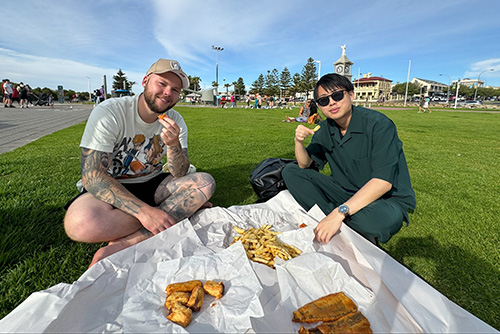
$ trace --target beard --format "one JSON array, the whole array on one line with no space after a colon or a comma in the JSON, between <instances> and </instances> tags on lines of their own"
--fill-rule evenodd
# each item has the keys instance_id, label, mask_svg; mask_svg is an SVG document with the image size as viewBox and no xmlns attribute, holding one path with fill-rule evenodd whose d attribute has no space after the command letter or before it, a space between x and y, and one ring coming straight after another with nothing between
<instances>
[{"instance_id":1,"label":"beard","mask_svg":"<svg viewBox=\"0 0 500 334\"><path fill-rule=\"evenodd\" d=\"M158 106L155 102L156 102L156 96L152 93L147 90L147 89L144 91L144 95L145 101L147 105L150 110L156 113L161 114L172 108L176 105L177 102L173 102L169 104L162 108Z\"/></svg>"}]
</instances>

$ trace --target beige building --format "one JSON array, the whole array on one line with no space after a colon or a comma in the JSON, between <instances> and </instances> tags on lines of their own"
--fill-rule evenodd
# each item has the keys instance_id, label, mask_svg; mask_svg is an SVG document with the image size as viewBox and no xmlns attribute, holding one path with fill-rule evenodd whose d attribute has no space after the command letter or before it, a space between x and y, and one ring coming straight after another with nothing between
<instances>
[{"instance_id":1,"label":"beige building","mask_svg":"<svg viewBox=\"0 0 500 334\"><path fill-rule=\"evenodd\" d=\"M484 87L484 83L486 83L482 80L474 79L464 78L466 79L461 79L459 83L463 86L474 87ZM453 82L452 80L452 85L455 85L457 81L458 80L454 80Z\"/></svg>"},{"instance_id":2,"label":"beige building","mask_svg":"<svg viewBox=\"0 0 500 334\"><path fill-rule=\"evenodd\" d=\"M417 85L421 88L420 93L424 95L425 96L430 96L446 94L449 87L445 84L429 80L417 78L413 78L410 82Z\"/></svg>"},{"instance_id":3,"label":"beige building","mask_svg":"<svg viewBox=\"0 0 500 334\"><path fill-rule=\"evenodd\" d=\"M367 101L371 102L380 101L386 101L391 99L391 85L392 81L388 79L374 76L372 78L371 73L369 73L362 76L362 78L353 81L355 92L355 101Z\"/></svg>"}]
</instances>

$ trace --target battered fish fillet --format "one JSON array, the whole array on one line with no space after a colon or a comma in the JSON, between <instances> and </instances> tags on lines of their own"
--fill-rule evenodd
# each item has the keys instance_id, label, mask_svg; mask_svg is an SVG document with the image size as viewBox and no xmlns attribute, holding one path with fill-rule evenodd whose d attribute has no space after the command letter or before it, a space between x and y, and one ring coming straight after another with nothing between
<instances>
[{"instance_id":1,"label":"battered fish fillet","mask_svg":"<svg viewBox=\"0 0 500 334\"><path fill-rule=\"evenodd\" d=\"M169 311L171 312L167 317L167 319L176 323L183 327L185 327L189 325L192 320L192 310L178 302L174 302L171 310Z\"/></svg>"},{"instance_id":2,"label":"battered fish fillet","mask_svg":"<svg viewBox=\"0 0 500 334\"><path fill-rule=\"evenodd\" d=\"M178 291L183 292L190 292L197 286L202 286L202 282L199 280L191 280L193 281L188 281L184 282L176 283L169 284L166 288L167 296L168 296L174 292Z\"/></svg>"},{"instance_id":3,"label":"battered fish fillet","mask_svg":"<svg viewBox=\"0 0 500 334\"><path fill-rule=\"evenodd\" d=\"M175 302L180 302L182 305L186 305L188 302L190 297L190 293L186 292L177 291L172 293L166 298L165 305L166 308L171 309Z\"/></svg>"},{"instance_id":4,"label":"battered fish fillet","mask_svg":"<svg viewBox=\"0 0 500 334\"><path fill-rule=\"evenodd\" d=\"M339 293L332 294L322 297L303 306L296 311L293 312L293 317L292 321L297 322L304 322L309 323L321 321L327 322L328 321L334 321L347 314L352 313L357 311L357 307L353 301L342 292L337 292Z\"/></svg>"},{"instance_id":5,"label":"battered fish fillet","mask_svg":"<svg viewBox=\"0 0 500 334\"><path fill-rule=\"evenodd\" d=\"M223 283L224 282L217 282L209 280L207 280L204 285L203 288L205 292L206 293L219 299L223 296L225 287Z\"/></svg>"},{"instance_id":6,"label":"battered fish fillet","mask_svg":"<svg viewBox=\"0 0 500 334\"><path fill-rule=\"evenodd\" d=\"M188 301L186 305L194 311L197 312L201 309L204 299L204 291L202 287L200 286L196 286L192 291Z\"/></svg>"},{"instance_id":7,"label":"battered fish fillet","mask_svg":"<svg viewBox=\"0 0 500 334\"><path fill-rule=\"evenodd\" d=\"M358 312L352 313L342 317L333 323L327 322L321 325L317 326L321 333L372 333L369 320L359 311Z\"/></svg>"},{"instance_id":8,"label":"battered fish fillet","mask_svg":"<svg viewBox=\"0 0 500 334\"><path fill-rule=\"evenodd\" d=\"M317 326L308 330L302 326L299 331L299 334L323 334L346 333L372 333L368 319L364 317L362 313L358 311L344 316L334 322L327 322Z\"/></svg>"}]
</instances>

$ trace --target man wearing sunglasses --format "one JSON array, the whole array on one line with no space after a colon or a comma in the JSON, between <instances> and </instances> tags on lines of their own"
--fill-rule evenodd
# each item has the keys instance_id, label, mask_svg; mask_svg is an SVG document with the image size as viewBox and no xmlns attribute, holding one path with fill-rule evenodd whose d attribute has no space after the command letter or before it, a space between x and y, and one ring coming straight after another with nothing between
<instances>
[{"instance_id":1,"label":"man wearing sunglasses","mask_svg":"<svg viewBox=\"0 0 500 334\"><path fill-rule=\"evenodd\" d=\"M298 165L288 164L282 173L285 183L290 192L300 205L307 210L317 204L327 216L315 228L315 239L322 243L328 243L338 230L343 222L373 242L386 242L399 231L404 221L408 222L408 211L415 209L416 201L401 141L398 137L396 126L388 117L377 111L353 105L354 87L348 79L338 74L327 74L317 82L314 92L314 98L326 119L320 123L320 129L315 132L302 124L297 127L295 133L295 153ZM308 168L315 161L321 169L328 163L331 170L331 175L325 175ZM303 140L312 135L310 144L306 147Z\"/></svg>"}]
</instances>

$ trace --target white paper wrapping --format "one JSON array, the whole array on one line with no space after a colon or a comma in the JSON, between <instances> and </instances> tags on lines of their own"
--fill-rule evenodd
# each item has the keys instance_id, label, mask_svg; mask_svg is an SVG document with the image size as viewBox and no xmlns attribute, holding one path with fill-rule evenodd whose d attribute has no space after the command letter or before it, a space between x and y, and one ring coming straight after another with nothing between
<instances>
[{"instance_id":1,"label":"white paper wrapping","mask_svg":"<svg viewBox=\"0 0 500 334\"><path fill-rule=\"evenodd\" d=\"M131 332L183 332L179 326L166 319L167 311L164 306L166 296L165 289L168 284L196 279L203 282L207 280L222 281L225 286L225 295L218 300L206 294L202 308L199 312L193 312L193 319L188 328L190 333L242 333L251 329L250 317L260 317L264 315L259 299L262 288L256 275L252 268L241 243L237 243L227 249L217 253L201 256L194 256L157 263L153 265L146 263L133 266L124 296L123 319L124 328Z\"/></svg>"},{"instance_id":2,"label":"white paper wrapping","mask_svg":"<svg viewBox=\"0 0 500 334\"><path fill-rule=\"evenodd\" d=\"M343 291L352 298L362 312L370 321L374 332L416 333L420 332L497 333L495 329L456 305L378 248L344 225L327 246L313 243L313 227L325 216L317 206L305 213L286 190L264 204L205 209L190 218L147 240L104 259L88 270L73 284L58 284L46 290L34 293L8 315L0 320L0 332L72 333L189 332L252 332L259 333L296 332L300 324L291 323L293 310L315 299L332 292ZM226 295L218 300L208 296L201 311L194 314L193 322L185 329L168 321L163 307L166 284L193 279L210 279L223 281L227 289ZM269 223L274 230L284 231L278 238L303 250L303 255L287 262L277 261L276 270L247 260L239 242L229 247L234 235L233 226L244 228L257 227ZM299 229L302 222L308 226Z\"/></svg>"}]
</instances>

